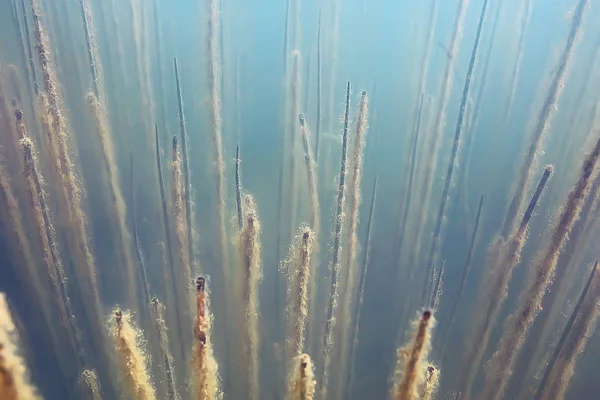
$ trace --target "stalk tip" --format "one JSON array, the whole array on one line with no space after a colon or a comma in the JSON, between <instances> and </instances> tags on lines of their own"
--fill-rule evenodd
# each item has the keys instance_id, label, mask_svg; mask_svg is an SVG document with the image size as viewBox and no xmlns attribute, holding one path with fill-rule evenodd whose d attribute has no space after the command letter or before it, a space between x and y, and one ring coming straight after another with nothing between
<instances>
[{"instance_id":1,"label":"stalk tip","mask_svg":"<svg viewBox=\"0 0 600 400\"><path fill-rule=\"evenodd\" d=\"M205 289L205 279L203 276L199 276L197 279L196 284L196 288L198 292L203 292Z\"/></svg>"}]
</instances>

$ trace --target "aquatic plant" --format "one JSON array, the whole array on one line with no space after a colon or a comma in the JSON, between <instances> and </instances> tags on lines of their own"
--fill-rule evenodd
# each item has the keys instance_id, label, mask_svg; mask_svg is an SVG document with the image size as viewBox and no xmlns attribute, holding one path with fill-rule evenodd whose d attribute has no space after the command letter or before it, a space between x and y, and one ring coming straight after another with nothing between
<instances>
[{"instance_id":1,"label":"aquatic plant","mask_svg":"<svg viewBox=\"0 0 600 400\"><path fill-rule=\"evenodd\" d=\"M517 309L507 320L506 328L498 345L498 349L494 354L490 362L485 386L482 394L483 398L493 400L501 397L511 373L516 359L527 335L529 329L533 323L541 307L541 302L547 289L551 284L562 245L570 232L574 223L579 217L583 200L588 193L590 177L596 166L600 152L600 138L584 161L581 174L576 184L569 194L555 223L549 245L540 251L536 260L533 279L521 295Z\"/></svg>"},{"instance_id":2,"label":"aquatic plant","mask_svg":"<svg viewBox=\"0 0 600 400\"><path fill-rule=\"evenodd\" d=\"M206 280L203 276L199 276L196 282L196 299L197 311L194 320L194 334L195 338L193 362L194 386L196 400L212 400L221 398L219 387L218 368L217 363L213 356L211 330L212 320L212 316L209 311L208 292L206 286Z\"/></svg>"},{"instance_id":3,"label":"aquatic plant","mask_svg":"<svg viewBox=\"0 0 600 400\"><path fill-rule=\"evenodd\" d=\"M366 140L365 136L368 128L368 99L367 94L364 90L361 94L356 123L355 135L350 159L349 194L348 198L349 204L348 228L346 261L347 265L345 272L344 292L340 312L340 360L341 366L337 390L341 397L343 393L343 389L346 385L347 379L347 363L350 343L348 343L351 332L350 320L354 318L353 312L356 296L356 282L358 247L358 238L357 234L359 219L359 208L362 200L361 196L363 165L363 154Z\"/></svg>"},{"instance_id":4,"label":"aquatic plant","mask_svg":"<svg viewBox=\"0 0 600 400\"><path fill-rule=\"evenodd\" d=\"M174 70L176 82L180 132L181 141L182 159L181 163L183 168L183 191L185 202L183 213L185 215L187 238L187 247L186 251L188 252L187 258L191 269L196 269L196 264L194 248L193 221L192 194L191 179L189 167L189 162L188 147L187 143L188 139L186 124L186 120L184 112L183 99L180 80L180 76L177 62L177 58L174 58Z\"/></svg>"},{"instance_id":5,"label":"aquatic plant","mask_svg":"<svg viewBox=\"0 0 600 400\"><path fill-rule=\"evenodd\" d=\"M341 247L343 218L345 206L346 186L346 175L348 140L348 133L350 102L350 82L348 82L346 89L346 97L343 127L343 133L342 152L339 183L339 187L338 192L334 236L333 255L331 265L331 276L330 289L327 308L325 334L323 345L323 372L321 386L321 398L326 398L329 380L330 367L333 347L333 340L336 317L338 306L338 294L340 263L340 253Z\"/></svg>"},{"instance_id":6,"label":"aquatic plant","mask_svg":"<svg viewBox=\"0 0 600 400\"><path fill-rule=\"evenodd\" d=\"M227 281L228 256L227 239L225 224L225 215L226 211L225 201L226 197L225 188L225 168L223 156L222 131L221 108L221 89L219 85L221 73L222 73L218 58L218 12L216 0L206 0L208 17L207 22L207 33L206 37L207 47L207 68L210 97L209 106L209 118L212 131L212 138L214 150L214 159L217 174L216 179L216 190L218 202L218 212L220 244L221 248L221 261L224 277L224 281Z\"/></svg>"},{"instance_id":7,"label":"aquatic plant","mask_svg":"<svg viewBox=\"0 0 600 400\"><path fill-rule=\"evenodd\" d=\"M79 377L78 381L80 394L84 400L102 400L101 386L100 385L97 374L94 370L87 369L82 371Z\"/></svg>"},{"instance_id":8,"label":"aquatic plant","mask_svg":"<svg viewBox=\"0 0 600 400\"><path fill-rule=\"evenodd\" d=\"M288 171L286 176L287 190L287 194L288 220L290 224L289 233L293 238L298 201L296 191L297 191L296 170L296 154L299 126L299 122L296 116L300 114L300 97L301 90L300 69L300 53L297 49L291 52L292 62L292 71L290 77L289 111L288 109L289 120L287 128L288 143L287 152L287 165Z\"/></svg>"},{"instance_id":9,"label":"aquatic plant","mask_svg":"<svg viewBox=\"0 0 600 400\"><path fill-rule=\"evenodd\" d=\"M260 239L261 226L254 200L251 195L245 195L245 225L241 233L240 248L242 264L242 274L244 278L243 298L244 316L243 326L244 330L244 338L243 343L246 360L246 375L248 379L247 396L252 400L257 400L259 396L259 343L260 336L258 323L259 311L258 284L262 276L261 244Z\"/></svg>"},{"instance_id":10,"label":"aquatic plant","mask_svg":"<svg viewBox=\"0 0 600 400\"><path fill-rule=\"evenodd\" d=\"M562 317L562 306L566 301L566 293L579 271L573 266L580 261L573 258L577 254L581 254L582 240L585 236L585 228L593 224L592 215L592 206L597 203L597 197L600 186L600 175L597 175L592 183L588 194L585 199L581 209L580 218L574 225L569 235L569 239L560 255L553 280L553 289L546 294L544 301L544 308L546 312L539 315L536 322L531 331L530 337L538 337L540 345L537 346L537 350L533 356L526 357L528 348L524 347L519 368L533 375L537 372L539 364L544 362L542 354L550 351L551 344L545 346L541 344L551 342L552 335L556 333L548 327L556 326L556 321Z\"/></svg>"},{"instance_id":11,"label":"aquatic plant","mask_svg":"<svg viewBox=\"0 0 600 400\"><path fill-rule=\"evenodd\" d=\"M109 371L107 358L103 351L107 346L102 327L103 314L98 287L95 262L89 243L87 228L87 219L82 206L81 191L77 181L67 141L68 132L66 119L62 107L63 102L60 95L58 82L51 54L51 46L41 18L41 6L38 0L32 0L31 5L35 35L37 53L43 77L44 89L40 96L40 117L42 121L52 164L58 176L60 201L64 203L66 207L65 212L61 214L62 223L68 226L72 233L66 236L69 252L79 266L75 270L75 277L82 294L82 299L86 312L96 355L100 361L103 371Z\"/></svg>"},{"instance_id":12,"label":"aquatic plant","mask_svg":"<svg viewBox=\"0 0 600 400\"><path fill-rule=\"evenodd\" d=\"M430 350L431 332L435 322L431 311L425 309L415 323L414 333L409 344L405 348L398 350L398 363L402 370L397 370L397 374L400 374L400 380L395 383L393 394L394 400L417 400L420 396L420 389L426 382L427 378L426 374L427 370L427 366L426 361Z\"/></svg>"},{"instance_id":13,"label":"aquatic plant","mask_svg":"<svg viewBox=\"0 0 600 400\"><path fill-rule=\"evenodd\" d=\"M165 271L166 275L171 283L171 296L175 297L179 293L177 281L178 277L172 243L171 234L171 222L169 216L167 200L165 192L165 185L162 166L159 138L158 126L155 122L155 140L156 162L158 175L159 191L162 215L163 234L166 245L166 252L168 256L166 260ZM180 346L180 355L186 354L183 347L184 340L180 327L182 326L183 318L181 309L174 303L172 310L176 323L174 327L175 335L178 337Z\"/></svg>"},{"instance_id":14,"label":"aquatic plant","mask_svg":"<svg viewBox=\"0 0 600 400\"><path fill-rule=\"evenodd\" d=\"M422 390L422 400L430 400L434 398L438 390L440 374L440 370L436 366L429 363L426 370L426 374L427 374L426 378L425 383Z\"/></svg>"},{"instance_id":15,"label":"aquatic plant","mask_svg":"<svg viewBox=\"0 0 600 400\"><path fill-rule=\"evenodd\" d=\"M553 353L546 367L543 375L539 382L535 396L535 400L539 400L543 398L550 398L550 393L554 397L558 398L562 397L569 380L573 373L573 365L575 358L584 348L593 327L598 314L595 309L597 306L597 294L592 295L591 299L587 300L587 304L584 303L594 279L596 276L598 265L598 261L596 261L593 267L577 302L574 307L561 335ZM575 322L579 316L579 326L574 333L575 337L571 344L572 348L564 350L567 338L572 332ZM585 307L584 312L580 316L580 310ZM554 374L555 375L551 381L550 376Z\"/></svg>"},{"instance_id":16,"label":"aquatic plant","mask_svg":"<svg viewBox=\"0 0 600 400\"><path fill-rule=\"evenodd\" d=\"M286 396L286 400L313 400L314 398L316 387L316 381L314 378L314 369L311 358L308 354L301 354L295 357L294 356L293 370L288 385L288 392Z\"/></svg>"},{"instance_id":17,"label":"aquatic plant","mask_svg":"<svg viewBox=\"0 0 600 400\"><path fill-rule=\"evenodd\" d=\"M0 226L2 233L6 238L9 251L7 255L13 260L14 266L3 271L6 275L14 274L25 297L32 300L46 298L47 291L36 266L36 258L26 232L26 226L16 193L9 179L4 165L0 163L0 218L3 222ZM51 351L57 353L68 350L63 347L59 331L56 326L52 325L53 315L50 301L41 304L35 315L35 322L49 333ZM65 378L74 365L69 365L66 360L59 359L57 367L61 377Z\"/></svg>"},{"instance_id":18,"label":"aquatic plant","mask_svg":"<svg viewBox=\"0 0 600 400\"><path fill-rule=\"evenodd\" d=\"M16 341L18 334L4 293L0 293L0 398L8 400L36 400L40 399L37 390L29 380L28 369L23 359L18 353L18 349Z\"/></svg>"},{"instance_id":19,"label":"aquatic plant","mask_svg":"<svg viewBox=\"0 0 600 400\"><path fill-rule=\"evenodd\" d=\"M174 136L172 142L172 177L171 181L172 189L172 233L174 240L176 253L175 274L174 278L176 285L175 295L177 299L177 308L180 310L183 321L191 321L193 317L192 310L192 299L190 287L192 281L191 269L187 244L185 209L185 188L182 181L181 162L179 154L177 136ZM191 335L185 335L182 327L182 341L180 345L182 352L181 356L183 361L187 358L185 348L188 348L191 343ZM185 370L186 364L181 367Z\"/></svg>"},{"instance_id":20,"label":"aquatic plant","mask_svg":"<svg viewBox=\"0 0 600 400\"><path fill-rule=\"evenodd\" d=\"M288 320L290 336L288 340L291 349L290 354L294 357L300 356L304 352L305 344L305 330L309 312L309 302L310 284L312 281L312 255L316 238L313 230L309 226L304 226L299 229L297 237L296 244L291 246L287 259L288 264L287 268L289 276L288 281Z\"/></svg>"},{"instance_id":21,"label":"aquatic plant","mask_svg":"<svg viewBox=\"0 0 600 400\"><path fill-rule=\"evenodd\" d=\"M451 15L442 16L442 2L432 0L408 6L410 14L392 12L381 21L379 8L364 0L355 4L334 0L317 5L288 0L272 13L281 16L282 48L250 48L254 33L237 38L249 15L273 18L267 13L229 12L233 4L208 0L195 10L203 21L195 31L183 31L185 20L198 15L153 2L80 0L66 3L12 0L0 7L7 12L6 44L0 58L0 182L0 289L6 291L21 339L18 345L42 394L48 398L164 398L170 400L240 398L334 399L381 398L392 384L391 397L404 399L469 398L479 388L483 357L494 352L483 396L498 399L501 393L526 397L537 388L539 398L565 397L576 363L597 323L597 271L592 273L569 319L570 299L580 294L580 273L593 254L600 179L591 159L587 159L588 184L581 180L560 208L579 148L594 141L598 105L591 89L596 80L594 55L576 49L597 48L596 38L579 40L589 1L581 0L563 24L570 32L558 51L558 68L549 71L550 85L541 92L541 115L536 115L526 158L512 181L507 167L518 150L504 145L519 143L528 102L538 101L530 82L521 89L522 69L538 75L552 43L540 48L540 57L529 60L529 20L559 16L533 14L529 0L512 21L504 4L485 1L477 4L478 24L468 24L468 0L451 5ZM521 179L526 168L531 175L551 122L571 121L569 134L552 137L545 156L561 169L548 198L540 199L554 170L547 166L536 189ZM524 289L511 279L522 256L538 253L532 264L535 282L528 282L499 346L492 340L511 298L507 288ZM372 89L362 93L350 128L350 83L344 99L335 95L342 73ZM510 134L478 140L486 119L514 115ZM400 22L402 54L384 36L372 36L373 20L384 33L390 20ZM368 219L359 219L362 198L370 193L361 180L374 177L373 167L383 176L375 176ZM505 190L514 185L521 199L504 215L499 214ZM184 49L173 62L175 84L164 86L169 64L165 51ZM229 189L226 182L225 149L236 150ZM190 32L206 39L204 52L186 45ZM132 311L112 314L106 322L105 304L118 304ZM545 218L559 204L562 219L548 227ZM165 162L160 140L176 135ZM465 55L460 49L463 32L474 41ZM432 336L433 313L443 326L439 337ZM498 47L499 31L513 31L503 42L515 48ZM387 60L373 70L373 56L383 51ZM382 221L374 220L376 196L380 196ZM397 368L392 368L389 349L398 348ZM452 89L459 76L466 77L460 94ZM551 110L575 97L567 112ZM465 297L472 285L481 297ZM451 109L454 96L461 96L454 115ZM332 133L339 110L341 130ZM555 284L548 298L544 296L553 278ZM386 385L384 370L395 373ZM546 311L536 318L542 299ZM455 345L462 336L468 348ZM385 71L398 71L390 80Z\"/></svg>"},{"instance_id":22,"label":"aquatic plant","mask_svg":"<svg viewBox=\"0 0 600 400\"><path fill-rule=\"evenodd\" d=\"M28 195L34 218L46 268L59 306L61 322L70 328L70 338L73 349L80 357L78 361L81 367L84 363L84 348L81 342L81 334L75 317L67 287L67 280L62 261L58 252L56 234L48 209L46 194L42 188L43 178L39 170L38 161L33 147L33 143L27 134L21 111L17 110L15 114L16 123L20 138L20 142L24 153L25 174Z\"/></svg>"},{"instance_id":23,"label":"aquatic plant","mask_svg":"<svg viewBox=\"0 0 600 400\"><path fill-rule=\"evenodd\" d=\"M92 81L92 87L94 96L99 99L101 98L100 86L102 82L102 79L100 67L98 60L97 48L94 35L92 14L87 0L79 0L79 3L82 17L86 44L86 48L88 55L88 60Z\"/></svg>"},{"instance_id":24,"label":"aquatic plant","mask_svg":"<svg viewBox=\"0 0 600 400\"><path fill-rule=\"evenodd\" d=\"M427 268L432 268L437 259L437 254L440 240L442 224L446 211L446 206L449 196L449 192L453 174L456 165L455 162L461 140L465 111L470 90L473 71L477 57L482 29L485 19L487 9L488 1L484 0L470 60L462 95L451 155L449 161L440 203L434 230L430 249L426 264Z\"/></svg>"},{"instance_id":25,"label":"aquatic plant","mask_svg":"<svg viewBox=\"0 0 600 400\"><path fill-rule=\"evenodd\" d=\"M437 310L439 305L440 298L443 290L442 287L443 277L445 269L445 260L442 261L436 275L435 273L435 279L431 280L434 282L431 290L430 297L429 305L432 310Z\"/></svg>"},{"instance_id":26,"label":"aquatic plant","mask_svg":"<svg viewBox=\"0 0 600 400\"><path fill-rule=\"evenodd\" d=\"M431 194L434 174L436 173L440 143L440 138L442 134L448 100L453 81L451 77L453 73L456 55L462 35L460 35L468 2L468 0L460 0L457 11L450 41L448 54L448 58L441 86L440 98L436 114L434 120L434 126L431 132L431 137L425 142L426 150L429 154L428 158L432 161L426 165L425 168L424 184L421 196L423 204L422 211L416 233L416 249L418 255L420 250L422 233L425 229L428 219L429 205L431 201ZM426 264L426 269L430 272L431 264L430 262ZM436 245L432 241L432 248ZM432 259L431 255L427 258Z\"/></svg>"},{"instance_id":27,"label":"aquatic plant","mask_svg":"<svg viewBox=\"0 0 600 400\"><path fill-rule=\"evenodd\" d=\"M304 114L299 114L300 130L302 137L303 146L308 185L310 202L311 204L311 214L310 223L311 227L315 232L319 232L319 204L317 192L317 186L315 170L315 164L313 160L312 152L310 144L310 131L307 125Z\"/></svg>"},{"instance_id":28,"label":"aquatic plant","mask_svg":"<svg viewBox=\"0 0 600 400\"><path fill-rule=\"evenodd\" d=\"M464 203L465 211L469 216L469 206L466 204L468 193L469 172L471 171L471 161L478 137L480 136L482 129L481 119L484 114L481 110L482 105L486 103L482 98L494 76L490 73L491 58L494 51L498 36L498 28L500 17L500 13L503 3L497 3L496 9L492 20L489 43L484 56L482 66L481 77L475 97L473 101L473 108L469 111L464 129L468 134L465 139L463 154L462 158L458 162L464 166L457 171L458 175L456 182L456 186L460 192L456 197L456 203L459 203L459 198Z\"/></svg>"},{"instance_id":29,"label":"aquatic plant","mask_svg":"<svg viewBox=\"0 0 600 400\"><path fill-rule=\"evenodd\" d=\"M235 161L236 165L235 170L236 195L236 205L238 224L240 231L243 229L243 217L242 204L241 187L240 164L241 163L240 156L240 150L238 145L236 148L236 157Z\"/></svg>"},{"instance_id":30,"label":"aquatic plant","mask_svg":"<svg viewBox=\"0 0 600 400\"><path fill-rule=\"evenodd\" d=\"M521 253L526 241L526 235L529 224L540 198L553 171L553 166L546 166L517 231L512 235L510 240L505 243L499 238L490 246L488 260L491 270L482 287L480 310L475 316L473 326L472 337L478 339L474 341L474 345L465 355L465 369L461 384L462 392L469 397L471 388L490 338L491 330L496 319L499 311L508 294L507 286L510 281L514 267L520 262Z\"/></svg>"},{"instance_id":31,"label":"aquatic plant","mask_svg":"<svg viewBox=\"0 0 600 400\"><path fill-rule=\"evenodd\" d=\"M529 25L532 7L534 0L527 0L522 3L522 7L520 17L521 17L517 44L516 55L511 74L509 95L507 99L507 106L506 104L504 119L508 121L513 109L513 105L517 89L521 66L524 53L523 49L524 45L524 41Z\"/></svg>"},{"instance_id":32,"label":"aquatic plant","mask_svg":"<svg viewBox=\"0 0 600 400\"><path fill-rule=\"evenodd\" d=\"M181 400L176 383L176 378L173 366L173 358L169 346L169 341L166 322L164 317L165 309L164 305L160 302L158 298L154 297L150 305L150 308L155 330L157 334L162 359L163 359L167 391L167 396L168 400Z\"/></svg>"},{"instance_id":33,"label":"aquatic plant","mask_svg":"<svg viewBox=\"0 0 600 400\"><path fill-rule=\"evenodd\" d=\"M543 136L548 131L550 124L557 102L561 95L565 80L572 57L574 45L580 34L581 26L587 7L588 0L579 0L572 19L571 28L564 47L560 55L556 71L552 79L532 133L530 146L527 151L520 170L518 180L514 190L514 195L511 201L502 232L502 237L506 237L512 231L515 221L522 206L536 157L541 147Z\"/></svg>"},{"instance_id":34,"label":"aquatic plant","mask_svg":"<svg viewBox=\"0 0 600 400\"><path fill-rule=\"evenodd\" d=\"M114 319L111 324L110 333L113 338L119 370L125 391L130 398L137 400L152 400L156 399L156 394L147 370L147 362L144 351L142 347L142 334L133 324L131 320L131 315L128 311L123 312L117 308L113 310Z\"/></svg>"},{"instance_id":35,"label":"aquatic plant","mask_svg":"<svg viewBox=\"0 0 600 400\"><path fill-rule=\"evenodd\" d=\"M307 124L304 114L299 114L300 125L300 129L302 137L305 164L307 176L311 212L310 225L313 231L311 241L314 243L315 251L318 255L319 247L320 215L320 207L317 186L317 175L315 171L317 166L314 160L310 144L310 130ZM310 278L308 290L309 304L309 314L314 316L316 311L316 281L315 277L318 272L315 266L311 264L309 274ZM315 336L310 334L316 330L315 318L314 317L309 320L308 332L310 336L309 338L309 348L313 348L310 344L312 344L310 337Z\"/></svg>"}]
</instances>

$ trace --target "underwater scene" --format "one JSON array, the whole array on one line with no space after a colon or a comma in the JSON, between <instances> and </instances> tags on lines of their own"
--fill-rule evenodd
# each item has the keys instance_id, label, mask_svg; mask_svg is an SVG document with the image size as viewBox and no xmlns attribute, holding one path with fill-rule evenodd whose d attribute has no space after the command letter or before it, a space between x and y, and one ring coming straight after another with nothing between
<instances>
[{"instance_id":1,"label":"underwater scene","mask_svg":"<svg viewBox=\"0 0 600 400\"><path fill-rule=\"evenodd\" d=\"M600 335L596 331L600 309L600 55L600 2L591 0L0 0L0 400L360 400L506 400L600 399Z\"/></svg>"}]
</instances>

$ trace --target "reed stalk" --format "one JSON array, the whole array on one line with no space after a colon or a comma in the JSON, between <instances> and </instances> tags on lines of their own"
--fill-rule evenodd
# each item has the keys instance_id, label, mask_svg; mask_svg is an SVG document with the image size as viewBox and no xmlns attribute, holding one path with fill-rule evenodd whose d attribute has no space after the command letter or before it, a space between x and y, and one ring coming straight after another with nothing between
<instances>
[{"instance_id":1,"label":"reed stalk","mask_svg":"<svg viewBox=\"0 0 600 400\"><path fill-rule=\"evenodd\" d=\"M339 275L341 266L340 257L344 211L345 207L346 175L348 140L348 135L350 104L350 82L347 82L345 108L343 127L342 152L336 214L334 235L333 256L331 266L331 273L330 290L327 308L325 332L323 346L323 371L321 387L321 399L327 398L327 394L332 353L334 342L334 332L338 307Z\"/></svg>"},{"instance_id":2,"label":"reed stalk","mask_svg":"<svg viewBox=\"0 0 600 400\"><path fill-rule=\"evenodd\" d=\"M261 226L254 200L249 194L245 196L245 225L241 233L241 256L244 280L243 298L244 314L244 338L243 343L246 360L247 395L250 400L258 400L260 391L259 380L260 361L259 356L260 335L259 326L259 309L258 286L262 276L262 265L260 236Z\"/></svg>"},{"instance_id":3,"label":"reed stalk","mask_svg":"<svg viewBox=\"0 0 600 400\"><path fill-rule=\"evenodd\" d=\"M194 334L195 338L193 362L194 366L193 378L195 391L195 400L211 400L220 399L222 396L219 390L218 365L213 355L212 346L211 328L212 322L212 316L209 311L208 297L208 293L206 289L206 281L204 277L200 276L196 282L196 300L197 310L194 322Z\"/></svg>"},{"instance_id":4,"label":"reed stalk","mask_svg":"<svg viewBox=\"0 0 600 400\"><path fill-rule=\"evenodd\" d=\"M415 325L415 331L410 343L406 348L399 350L399 364L404 364L400 373L401 377L394 388L394 393L393 398L396 400L416 400L420 398L419 388L425 384L427 377L426 361L430 350L431 342L431 332L435 322L431 311L425 310L421 315Z\"/></svg>"},{"instance_id":5,"label":"reed stalk","mask_svg":"<svg viewBox=\"0 0 600 400\"><path fill-rule=\"evenodd\" d=\"M121 377L125 391L128 397L135 400L156 400L156 394L147 369L147 357L142 346L142 332L135 327L131 320L131 316L129 312L123 312L119 309L114 309L114 322L111 327L110 331L114 341L115 351Z\"/></svg>"},{"instance_id":6,"label":"reed stalk","mask_svg":"<svg viewBox=\"0 0 600 400\"><path fill-rule=\"evenodd\" d=\"M445 216L447 202L449 198L449 192L456 163L456 158L461 141L461 137L466 106L469 96L473 72L477 57L482 29L485 19L487 9L488 1L484 0L470 60L462 95L451 155L449 161L445 180L435 226L433 236L426 266L430 269L437 260L441 236L442 223Z\"/></svg>"}]
</instances>

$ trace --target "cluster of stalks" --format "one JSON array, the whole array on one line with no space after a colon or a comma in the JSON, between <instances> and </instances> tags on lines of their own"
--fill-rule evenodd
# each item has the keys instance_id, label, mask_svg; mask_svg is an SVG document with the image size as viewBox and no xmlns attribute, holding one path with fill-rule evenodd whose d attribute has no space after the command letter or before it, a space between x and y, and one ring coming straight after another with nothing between
<instances>
[{"instance_id":1,"label":"cluster of stalks","mask_svg":"<svg viewBox=\"0 0 600 400\"><path fill-rule=\"evenodd\" d=\"M592 151L585 160L579 180L569 194L554 227L549 246L539 253L535 266L533 279L521 296L516 312L508 318L506 328L498 345L498 349L494 354L488 367L489 372L483 392L484 397L490 399L500 399L503 393L517 357L530 328L534 321L541 307L542 300L548 288L552 282L561 248L581 210L582 203L589 190L590 178L595 169L600 153L600 139L598 139Z\"/></svg>"},{"instance_id":2,"label":"cluster of stalks","mask_svg":"<svg viewBox=\"0 0 600 400\"><path fill-rule=\"evenodd\" d=\"M463 376L464 382L463 390L468 395L489 340L492 329L502 305L508 296L508 284L511 278L513 270L520 261L521 253L526 242L527 230L536 207L553 170L552 166L547 165L520 224L517 230L506 243L502 241L493 244L490 250L489 261L493 267L482 290L487 296L481 296L484 302L480 305L482 312L476 315L473 327L472 337L477 338L471 351L467 351L465 358L465 372Z\"/></svg>"},{"instance_id":3,"label":"cluster of stalks","mask_svg":"<svg viewBox=\"0 0 600 400\"><path fill-rule=\"evenodd\" d=\"M103 314L97 280L95 259L90 246L86 215L82 204L81 191L69 148L69 125L63 109L64 102L61 96L59 82L56 73L49 40L42 17L42 8L39 0L32 0L31 5L33 20L35 43L42 76L43 87L38 100L38 111L46 146L49 150L50 162L53 168L52 175L59 185L56 194L60 203L65 205L59 211L60 223L68 233L64 235L66 239L66 246L73 261L78 267L73 270L87 319L86 324L90 332L94 358L105 376L110 369L106 352L107 346L106 336L102 328ZM128 275L124 280L135 295L135 282L131 281L132 276ZM132 308L134 298L129 298ZM126 270L130 272L129 267L125 266Z\"/></svg>"},{"instance_id":4,"label":"cluster of stalks","mask_svg":"<svg viewBox=\"0 0 600 400\"><path fill-rule=\"evenodd\" d=\"M41 400L29 377L27 360L36 376L38 362L47 356L57 364L55 375L37 382L45 393L56 375L66 398L100 399L123 397L139 400L219 400L231 395L256 400L269 397L306 400L321 399L354 399L363 369L359 349L363 319L372 318L373 305L366 302L372 243L381 251L373 232L378 177L373 183L368 220L361 221L359 214L363 199L368 125L375 109L365 91L359 92L356 114L351 116L351 82L346 85L330 256L325 250L321 195L332 165L330 145L323 149L324 126L332 129L341 0L318 14L315 103L311 97L311 52L301 58L300 0L287 0L284 48L285 120L277 213L263 212L259 218L257 201L242 188L240 145L235 154L235 208L229 209L223 151L229 108L224 71L223 33L218 0L206 0L206 81L208 92L208 123L215 183L214 243L197 235L212 230L201 224L209 207L196 209L194 184L201 174L193 173L197 127L188 126L184 101L187 75L173 56L174 83L170 105L162 74L162 38L157 0L150 6L134 0L124 5L132 22L130 39L109 31L119 10L112 0L95 10L90 0L78 0L78 26L84 35L87 68L83 92L77 94L87 108L73 107L73 88L59 81L60 61L75 53L78 44L61 29L49 36L50 17L70 19L67 10L38 0L10 0L12 22L17 33L21 67L0 65L0 131L0 195L0 261L6 262L6 289L12 300L0 292L0 400ZM466 171L456 171L461 162L470 159L501 8L497 3L474 112L468 109L489 2L483 0L466 73L438 206L431 214L437 188L435 184L448 114L468 0L458 2L437 101L427 95L439 0L430 0L420 70L410 110L406 176L395 226L392 277L403 298L398 337L404 334L403 320L413 310L420 310L405 345L398 348L390 396L397 400L434 400L445 383L440 369L459 319L483 232L485 195L480 195L475 220L468 219L466 254L457 273L453 259L441 260L445 245L443 230L450 213L455 176L460 173L458 189L465 195ZM600 272L596 261L581 292L575 283L576 263L584 264L584 239L598 233L593 221L598 211L600 141L592 130L593 147L530 267L528 280L487 365L481 399L500 400L507 392L522 349L535 321L544 339L521 371L543 370L534 380L533 399L564 398L578 359L592 336L600 314ZM470 323L470 347L462 356L456 398L469 399L507 299L512 276L527 250L529 228L555 167L546 165L527 207L523 210L535 166L566 81L589 1L578 0L570 24L570 29L535 123L505 218L488 249L480 297ZM277 262L283 255L280 246L290 246L281 269L287 279L285 306L279 303L280 275L275 275L275 297L263 292L262 271L271 271L263 259L263 226L271 228L277 218ZM523 3L504 114L507 119L513 111L533 0ZM287 315L273 326L262 326L261 305L265 299ZM149 165L144 158L152 140L128 142L115 133L140 130L147 140L154 120L154 144ZM97 182L106 197L101 219L85 191ZM134 100L141 113L125 108L117 78L136 91ZM101 63L102 37L117 48L121 60ZM160 145L178 118L179 127L166 161ZM580 294L568 318L560 318L567 292ZM322 305L319 281L326 279L319 266L330 265L329 289ZM129 154L130 175L124 186L119 164L124 154ZM225 221L230 212L238 217L232 246ZM86 129L96 133L97 152L86 152ZM96 261L106 236L114 253ZM445 278L458 273L458 289L453 293ZM433 335L436 318L444 307L439 338ZM159 67L152 71L151 30ZM106 299L132 311L115 306L106 321ZM467 154L461 160L461 148L466 134L470 134ZM329 16L332 20L331 37L322 37ZM208 285L210 271L217 271L217 285ZM553 328L563 328L552 350ZM271 338L280 349L270 360ZM77 70L82 64L78 58L65 71ZM27 324L21 326L14 309L22 312ZM430 235L427 252L421 253L422 241ZM536 321L544 300L548 311ZM98 178L88 171L98 162ZM323 96L323 83L329 85L329 96ZM106 259L115 264L97 269ZM235 127L241 132L241 110ZM50 37L64 47L53 48ZM556 292L545 298L552 283ZM103 68L110 67L105 85ZM99 158L88 163L87 154Z\"/></svg>"},{"instance_id":5,"label":"cluster of stalks","mask_svg":"<svg viewBox=\"0 0 600 400\"><path fill-rule=\"evenodd\" d=\"M46 194L42 187L44 181L40 171L33 143L29 136L20 110L15 110L15 116L16 126L20 143L23 149L24 157L24 175L26 180L27 190L43 255L45 265L59 306L61 321L69 326L72 344L76 351L83 352L83 347L81 341L81 335L78 328L67 287L67 280L62 261L58 252L56 234L48 208Z\"/></svg>"}]
</instances>

